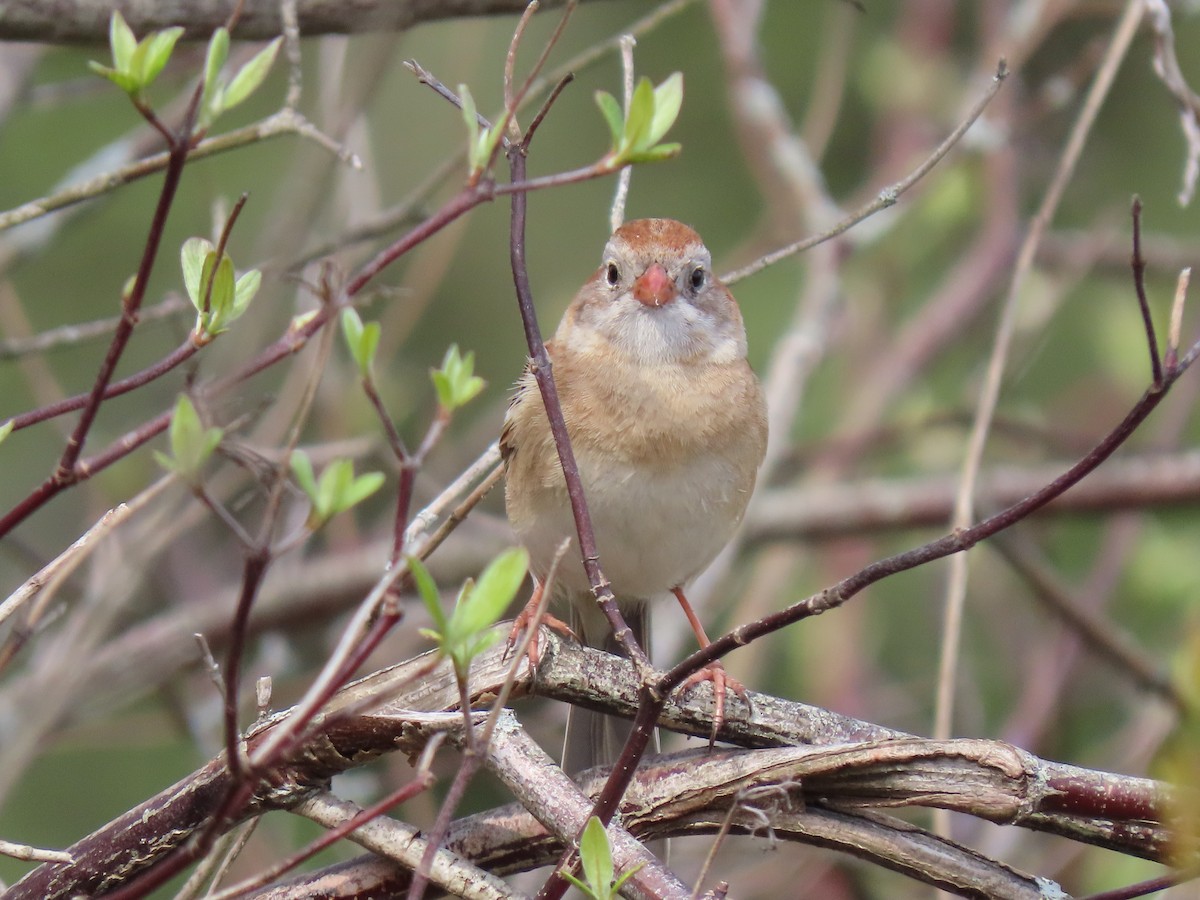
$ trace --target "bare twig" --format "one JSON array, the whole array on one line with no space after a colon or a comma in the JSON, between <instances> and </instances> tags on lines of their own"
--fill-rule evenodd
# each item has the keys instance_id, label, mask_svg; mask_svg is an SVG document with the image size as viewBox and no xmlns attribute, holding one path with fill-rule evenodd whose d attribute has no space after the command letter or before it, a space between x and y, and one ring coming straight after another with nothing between
<instances>
[{"instance_id":1,"label":"bare twig","mask_svg":"<svg viewBox=\"0 0 1200 900\"><path fill-rule=\"evenodd\" d=\"M0 342L0 360L14 358L72 347L85 342L110 335L121 319L116 316L83 323L75 323L44 331L27 338L11 338ZM180 296L169 296L158 304L140 311L139 318L142 324L174 317L191 309L191 304Z\"/></svg>"},{"instance_id":2,"label":"bare twig","mask_svg":"<svg viewBox=\"0 0 1200 900\"><path fill-rule=\"evenodd\" d=\"M989 88L960 124L918 167L903 180L882 190L874 200L847 216L825 231L771 252L743 267L721 276L721 280L729 285L755 274L780 261L840 235L863 220L893 205L956 145L972 124L976 121L1007 78L1008 70L1005 61L1001 59Z\"/></svg>"},{"instance_id":3,"label":"bare twig","mask_svg":"<svg viewBox=\"0 0 1200 900\"><path fill-rule=\"evenodd\" d=\"M0 855L20 860L55 863L71 863L75 860L70 853L63 851L44 849L0 839Z\"/></svg>"},{"instance_id":4,"label":"bare twig","mask_svg":"<svg viewBox=\"0 0 1200 900\"><path fill-rule=\"evenodd\" d=\"M624 109L628 110L631 106L634 87L635 75L633 51L637 41L632 34L625 34L620 37L620 49L622 65ZM611 209L609 223L611 232L616 232L624 220L624 215L632 174L632 166L624 166L618 174L617 184Z\"/></svg>"}]
</instances>

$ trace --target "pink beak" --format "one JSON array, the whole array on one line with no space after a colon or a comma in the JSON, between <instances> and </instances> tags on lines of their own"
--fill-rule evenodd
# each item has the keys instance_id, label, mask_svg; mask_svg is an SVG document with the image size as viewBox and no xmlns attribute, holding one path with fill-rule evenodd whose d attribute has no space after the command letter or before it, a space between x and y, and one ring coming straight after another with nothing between
<instances>
[{"instance_id":1,"label":"pink beak","mask_svg":"<svg viewBox=\"0 0 1200 900\"><path fill-rule=\"evenodd\" d=\"M676 288L662 264L654 263L639 277L635 280L632 290L633 297L643 304L650 307L660 307L669 303L676 298Z\"/></svg>"}]
</instances>

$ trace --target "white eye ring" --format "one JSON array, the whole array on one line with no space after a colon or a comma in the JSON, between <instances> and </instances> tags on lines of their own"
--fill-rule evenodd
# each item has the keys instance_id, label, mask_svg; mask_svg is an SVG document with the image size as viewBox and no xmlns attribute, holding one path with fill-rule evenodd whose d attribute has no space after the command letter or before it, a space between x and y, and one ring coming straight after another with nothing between
<instances>
[{"instance_id":1,"label":"white eye ring","mask_svg":"<svg viewBox=\"0 0 1200 900\"><path fill-rule=\"evenodd\" d=\"M689 281L693 291L698 291L703 288L707 280L707 274L703 266L696 266L692 271Z\"/></svg>"}]
</instances>

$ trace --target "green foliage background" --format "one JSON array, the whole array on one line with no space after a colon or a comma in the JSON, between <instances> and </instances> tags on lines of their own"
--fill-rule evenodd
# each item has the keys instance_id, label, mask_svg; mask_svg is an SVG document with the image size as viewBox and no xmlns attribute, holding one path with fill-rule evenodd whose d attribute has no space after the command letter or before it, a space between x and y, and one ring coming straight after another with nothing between
<instances>
[{"instance_id":1,"label":"green foliage background","mask_svg":"<svg viewBox=\"0 0 1200 900\"><path fill-rule=\"evenodd\" d=\"M229 249L241 268L259 264L269 272L377 209L398 203L465 140L460 116L399 64L412 55L449 86L467 82L484 113L500 108L503 61L512 19L425 24L407 34L305 40L303 110L325 130L338 135L361 103L365 114L342 138L366 166L353 172L307 141L286 137L188 166L148 295L149 302L183 290L176 250L188 236L212 234L213 205L251 193ZM1056 442L1080 449L1109 429L1149 382L1146 352L1128 270L1101 257L1109 246L1126 252L1130 195L1143 197L1148 233L1197 247L1198 207L1177 204L1184 149L1174 104L1150 70L1151 36L1142 33L1125 62L1053 225L1095 237L1092 260L1040 262L1029 282L999 414L1032 427L1033 437L997 433L986 458L1016 465L1065 458ZM1086 86L1068 79L1108 37L1116 7L1082 4L1042 40L995 101L1010 125L989 118L895 212L904 222L846 250L840 306L792 434L801 461L822 448L860 387L862 371L927 299L988 217L981 156L992 141L1012 142L1022 225L1040 201ZM953 127L995 63L980 46L973 4L957 4L949 42L923 56L901 38L921 4L869 2L861 13L831 2L767 4L760 57L795 121L823 99L814 64L837 19L851 17L845 97L820 169L834 198L850 210L884 187L879 167L897 148L882 143L909 121L917 136L892 181L908 171ZM382 274L363 316L384 323L378 372L382 392L407 437L419 437L435 406L427 375L452 341L473 352L488 390L462 414L429 466L429 485L444 483L496 436L509 386L521 369L525 351L508 268L507 203L482 207ZM219 745L214 700L191 660L186 671L136 703L95 716L84 709L58 729L0 809L0 836L61 847L192 770ZM789 630L730 660L752 686L922 734L930 731L944 571L936 566L889 580L836 613ZM684 144L679 159L635 170L627 216L673 216L697 228L723 272L792 236L767 228L768 208L734 133L716 37L703 3L692 6L637 42L637 67L657 83L674 70L685 73L685 101L671 138ZM6 279L35 331L116 314L121 286L136 266L160 180L156 175L90 203L42 240L54 217L0 235ZM47 48L29 92L0 129L0 209L8 209L78 179L77 168L113 142L144 131L122 95L85 71L97 48ZM984 549L973 560L957 732L987 737L1022 733L1014 714L1062 631L998 557ZM883 436L844 479L956 471L965 443L965 420L932 424L931 417L972 411L1004 289L889 410ZM1167 667L1198 626L1200 518L1189 504L1137 513L1140 531L1113 597L1110 614ZM1104 664L1086 655L1068 680L1050 725L1029 736L1028 750L1085 765L1142 772L1151 749L1133 747L1129 731L1150 702ZM599 263L614 182L608 179L537 194L530 198L528 258L544 331L549 333L577 287ZM104 509L131 496L158 473L144 450L47 506L0 547L0 588L5 595L78 535ZM748 605L710 613L711 633L810 593L877 557L929 539L924 529L751 550L779 555L786 575ZM533 145L531 175L583 165L604 153L609 136L591 97L596 88L619 92L620 61L611 53L564 92ZM802 256L737 285L755 366L763 372L805 281ZM313 301L291 281L268 277L244 324L197 357L202 379L247 357ZM387 468L371 408L354 386L352 363L339 345L306 438L314 442L368 435L372 468ZM215 585L238 577L237 550L208 536L192 565L167 564L151 575L131 616L146 617L205 595L185 574ZM1024 528L1067 580L1082 581L1104 551L1109 517L1042 518ZM7 509L46 475L63 442L59 422L13 434L1 448L0 505ZM284 698L302 689L308 661L320 658L324 622L285 631L290 650L262 640L250 670L272 672ZM644 2L593 2L579 8L550 66L627 27L650 7ZM97 448L172 403L184 377L177 374L105 405L92 440ZM1100 889L1153 870L1140 863L1092 854L1064 868L1074 891ZM131 373L176 347L191 323L187 316L140 327L120 372ZM106 344L99 340L48 354L45 361L66 391L87 390ZM0 360L0 418L40 404L21 364ZM217 124L218 133L274 111L284 94L285 66L279 65L257 97ZM390 493L387 487L329 544L388 534ZM201 50L183 43L152 97L169 104L198 69ZM1200 16L1180 12L1175 25L1186 78L1200 84ZM283 379L272 370L228 400L225 416L256 413ZM1153 307L1163 330L1177 271L1154 266L1147 279ZM1194 372L1161 414L1187 415L1185 447L1196 443ZM522 58L531 59L557 20L550 12L531 25ZM849 867L883 896L901 896L897 878ZM1053 853L1028 838L1018 864L1049 866ZM1157 416L1133 442L1134 449L1155 449ZM0 858L0 878L12 881L26 866ZM338 257L347 270L365 257L360 247ZM290 840L283 825L259 852ZM746 589L745 564L725 592ZM492 497L487 512L499 530L500 501ZM1188 313L1184 336L1196 334L1196 315ZM21 722L0 719L0 739ZM802 483L803 463L786 480ZM456 175L437 196L457 190Z\"/></svg>"}]
</instances>

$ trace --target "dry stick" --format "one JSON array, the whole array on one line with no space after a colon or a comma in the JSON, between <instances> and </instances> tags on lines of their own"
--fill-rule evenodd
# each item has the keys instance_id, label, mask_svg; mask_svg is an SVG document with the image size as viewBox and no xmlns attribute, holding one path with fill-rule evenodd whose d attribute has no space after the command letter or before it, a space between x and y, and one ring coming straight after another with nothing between
<instances>
[{"instance_id":1,"label":"dry stick","mask_svg":"<svg viewBox=\"0 0 1200 900\"><path fill-rule=\"evenodd\" d=\"M258 820L252 820L240 829L223 834L219 840L215 842L211 851L196 867L172 900L194 900L204 892L204 897L208 897L227 872L229 867L244 850L247 843L257 828Z\"/></svg>"},{"instance_id":2,"label":"dry stick","mask_svg":"<svg viewBox=\"0 0 1200 900\"><path fill-rule=\"evenodd\" d=\"M122 316L100 368L79 420L66 445L53 473L38 487L0 519L0 537L4 536L18 523L54 496L87 475L79 470L80 455L116 367L128 344L137 321L137 313L145 294L146 286L161 246L166 220L174 201L188 155L191 135L200 99L202 85L198 83L193 92L178 133L166 132L169 145L169 161L133 286L122 298ZM151 121L160 125L152 113L139 104L139 109Z\"/></svg>"},{"instance_id":3,"label":"dry stick","mask_svg":"<svg viewBox=\"0 0 1200 900\"><path fill-rule=\"evenodd\" d=\"M349 834L348 838L372 852L376 858L394 861L407 869L415 867L426 844L423 832L415 827L389 818L376 817ZM448 894L470 900L513 900L519 896L500 878L476 866L448 849L438 853L435 863L435 872L439 884L444 885ZM294 812L328 828L335 827L358 813L359 808L352 803L341 801L327 793L320 793L294 808ZM378 893L368 888L366 893L358 896L371 897L381 896L396 897L405 885L401 882L392 884L386 893ZM313 896L302 883L295 896Z\"/></svg>"},{"instance_id":4,"label":"dry stick","mask_svg":"<svg viewBox=\"0 0 1200 900\"><path fill-rule=\"evenodd\" d=\"M878 763L880 752L890 756L877 771L891 779L904 742L921 754L931 751L940 760L950 748L1002 776L1002 797L981 801L977 790L962 787L962 769L955 764L943 783L957 799L947 799L940 788L932 794L958 809L996 821L1014 823L1162 862L1171 850L1161 810L1171 794L1164 784L1048 762L999 742L957 741L942 746L809 707L759 695L756 705L766 717L731 730L739 743L775 745L782 741L802 745L811 737L828 745L848 742L859 746L828 748L821 753L844 754ZM135 866L147 864L146 846L159 853L206 823L225 777L223 756L219 756L202 769L72 846L80 867L64 873L60 882L52 870L43 869L23 883L21 896L46 896L48 879L54 879L60 894L77 893L106 872L115 880ZM447 664L422 687L413 686L414 670L424 667L419 658L365 679L339 700L339 710L374 702L373 713L364 720L328 730L337 754L326 758L336 772L361 764L366 755L398 749L413 753L412 730L430 720L438 731L461 724L459 713L443 713L435 720L408 712L411 707L449 709L455 682ZM551 659L563 653L563 667L552 695L564 699L579 670L596 668L602 687L585 686L594 703L621 695L626 709L635 709L626 661L543 634L552 646ZM304 786L333 774L319 759L307 754L280 768L283 791L271 799L285 806L303 796ZM475 692L482 697L508 676L502 647L489 650L480 662L487 679ZM708 727L697 710L675 703L673 717L693 733L707 735ZM694 770L669 763L665 773L640 771L642 785L652 787L670 773ZM794 773L814 801L825 795L823 789L808 781L811 770ZM702 752L692 763L712 766L716 759ZM891 799L913 798L911 785L900 794L888 793ZM155 839L156 826L180 829ZM378 705L400 688L407 696ZM652 797L642 796L637 803L657 807ZM426 703L431 689L438 695L431 708ZM674 797L681 791L668 787L665 796ZM839 763L827 771L846 773ZM525 672L522 683L527 687L532 673ZM256 741L264 737L260 730L250 737ZM915 772L929 772L923 762ZM745 754L729 751L734 759Z\"/></svg>"},{"instance_id":5,"label":"dry stick","mask_svg":"<svg viewBox=\"0 0 1200 900\"><path fill-rule=\"evenodd\" d=\"M238 723L238 706L240 691L240 672L251 611L269 567L276 557L272 542L282 501L286 464L274 468L267 499L261 517L258 537L245 551L242 587L233 617L226 660L224 692L224 723L228 764L233 777L230 789L230 796L242 788L241 781L252 781L241 765L239 750L241 739ZM302 427L315 399L318 385L332 345L333 329L325 329L316 360L311 369L306 388L295 413L295 421L281 454L281 459L288 460L298 441ZM212 838L216 837L214 824Z\"/></svg>"},{"instance_id":6,"label":"dry stick","mask_svg":"<svg viewBox=\"0 0 1200 900\"><path fill-rule=\"evenodd\" d=\"M769 489L746 524L748 543L803 540L820 541L846 536L943 525L951 515L958 478L947 474L901 478L866 478L840 485L827 484ZM1175 454L1125 454L1109 463L1072 492L1056 501L1045 513L1060 515L1137 510L1155 507L1177 507L1200 502L1200 452L1192 451ZM1030 494L1055 476L1064 466L1047 462L1034 467L1000 467L982 472L977 500L982 508L999 509Z\"/></svg>"},{"instance_id":7,"label":"dry stick","mask_svg":"<svg viewBox=\"0 0 1200 900\"><path fill-rule=\"evenodd\" d=\"M1162 362L1159 355L1152 315L1150 309L1145 286L1145 278L1146 262L1143 256L1141 246L1141 222L1143 206L1139 196L1135 196L1131 204L1132 247L1131 266L1136 294L1144 328L1149 341L1149 352L1152 381L1159 383L1162 379Z\"/></svg>"},{"instance_id":8,"label":"dry stick","mask_svg":"<svg viewBox=\"0 0 1200 900\"><path fill-rule=\"evenodd\" d=\"M515 116L518 102L513 91L516 58L521 39L529 22L540 6L539 0L529 0L515 28L506 53L502 81L505 116L505 138L518 141L521 137L520 127ZM560 26L565 20L560 21Z\"/></svg>"},{"instance_id":9,"label":"dry stick","mask_svg":"<svg viewBox=\"0 0 1200 900\"><path fill-rule=\"evenodd\" d=\"M1047 229L1081 153L1103 100L1109 91L1141 18L1142 0L1128 0L1127 6L1069 138L1050 185L1018 254L1010 289L998 322L985 380L962 468L961 482L951 525L955 530L965 528L974 515L973 500L979 468L999 393L1015 325L1019 296L1034 258L1040 237ZM968 559L965 554L951 560L943 619L943 641L938 673L933 738L945 738L950 734L966 592ZM940 834L948 833L949 813L935 813L935 830ZM1148 334L1151 354L1157 354L1157 346L1152 334ZM1162 385L1161 370L1156 370L1153 385Z\"/></svg>"}]
</instances>

